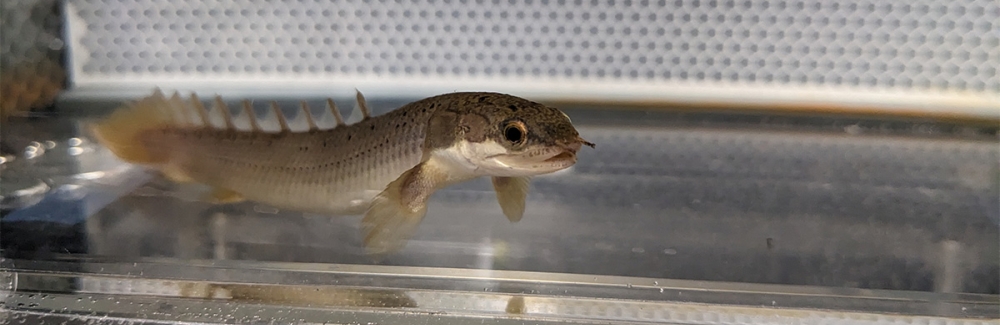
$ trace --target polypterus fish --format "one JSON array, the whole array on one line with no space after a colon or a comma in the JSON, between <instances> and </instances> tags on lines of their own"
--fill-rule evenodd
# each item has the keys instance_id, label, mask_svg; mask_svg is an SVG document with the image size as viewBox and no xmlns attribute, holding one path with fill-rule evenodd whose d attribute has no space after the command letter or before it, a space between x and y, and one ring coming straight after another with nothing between
<instances>
[{"instance_id":1,"label":"polypterus fish","mask_svg":"<svg viewBox=\"0 0 1000 325\"><path fill-rule=\"evenodd\" d=\"M511 95L483 92L449 93L416 101L373 118L361 93L357 93L356 123L346 124L331 99L326 102L338 124L331 129L319 130L304 102L302 107L309 126L306 131L292 131L276 103L271 106L280 125L279 131L263 131L248 102L244 101L242 116L250 123L250 130L237 129L228 107L216 96L214 108L226 123L224 127L212 127L209 112L195 95L184 101L176 92L168 99L158 89L153 95L132 103L91 126L94 137L122 160L153 168L176 182L196 182L213 187L213 200L219 202L254 201L280 208L326 215L363 215L364 248L371 254L391 253L403 247L425 215L428 199L438 189L479 177L490 177L503 213L512 222L520 221L524 212L530 177L562 170L576 164L576 154L582 145L595 146L580 137L567 115L557 109Z\"/></svg>"}]
</instances>

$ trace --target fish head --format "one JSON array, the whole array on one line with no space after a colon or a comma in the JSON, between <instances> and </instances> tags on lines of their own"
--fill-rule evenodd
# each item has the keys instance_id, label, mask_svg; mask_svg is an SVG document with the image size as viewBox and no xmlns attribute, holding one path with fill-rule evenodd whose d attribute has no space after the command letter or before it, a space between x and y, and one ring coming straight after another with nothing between
<instances>
[{"instance_id":1,"label":"fish head","mask_svg":"<svg viewBox=\"0 0 1000 325\"><path fill-rule=\"evenodd\" d=\"M594 147L593 143L584 140L574 126L568 115L555 108L514 96L494 93L470 93L458 110L457 135L452 143L455 149L451 151L460 156L482 175L510 177L531 176L555 172L572 166L576 163L578 152L583 145Z\"/></svg>"}]
</instances>

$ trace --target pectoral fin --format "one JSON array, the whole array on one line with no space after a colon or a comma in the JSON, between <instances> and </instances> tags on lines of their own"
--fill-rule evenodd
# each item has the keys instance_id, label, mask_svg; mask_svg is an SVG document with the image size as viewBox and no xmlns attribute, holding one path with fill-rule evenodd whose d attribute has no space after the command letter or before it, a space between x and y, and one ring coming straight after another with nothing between
<instances>
[{"instance_id":1,"label":"pectoral fin","mask_svg":"<svg viewBox=\"0 0 1000 325\"><path fill-rule=\"evenodd\" d=\"M492 181L497 197L499 203L503 212L511 222L518 222L523 216L525 208L525 201L528 193L530 182L530 177L492 177Z\"/></svg>"},{"instance_id":2,"label":"pectoral fin","mask_svg":"<svg viewBox=\"0 0 1000 325\"><path fill-rule=\"evenodd\" d=\"M234 203L244 201L245 199L242 195L234 191L222 188L215 188L206 196L205 200L213 203L218 204Z\"/></svg>"},{"instance_id":3,"label":"pectoral fin","mask_svg":"<svg viewBox=\"0 0 1000 325\"><path fill-rule=\"evenodd\" d=\"M161 174L168 179L176 183L191 183L195 181L181 170L173 165L168 165L161 168Z\"/></svg>"},{"instance_id":4,"label":"pectoral fin","mask_svg":"<svg viewBox=\"0 0 1000 325\"><path fill-rule=\"evenodd\" d=\"M411 237L426 213L426 204L429 197L447 179L447 175L427 162L423 162L404 173L391 183L378 195L374 199L362 220L362 228L364 235L364 245L367 252L373 255L381 255L394 252L405 246L405 241Z\"/></svg>"}]
</instances>

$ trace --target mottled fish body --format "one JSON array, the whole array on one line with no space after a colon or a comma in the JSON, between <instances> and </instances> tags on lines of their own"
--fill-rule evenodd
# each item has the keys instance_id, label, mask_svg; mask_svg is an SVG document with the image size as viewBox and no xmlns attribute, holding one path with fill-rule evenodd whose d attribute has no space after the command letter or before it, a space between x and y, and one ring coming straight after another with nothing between
<instances>
[{"instance_id":1,"label":"mottled fish body","mask_svg":"<svg viewBox=\"0 0 1000 325\"><path fill-rule=\"evenodd\" d=\"M244 102L243 113L236 118L217 96L212 112L205 108L196 96L184 100L176 93L169 98L158 92L131 104L92 126L95 137L123 160L158 170L174 181L201 183L214 188L213 200L217 202L254 201L280 208L327 215L364 215L365 245L371 253L387 253L400 248L425 215L427 198L436 190L452 184L483 176L491 176L503 212L514 222L522 217L529 177L564 169L576 163L575 153L582 144L593 145L580 138L566 115L556 109L513 96L495 93L476 92L439 95L410 103L388 113L372 117L361 94L357 96L360 117L356 123L346 124L331 100L327 101L329 110L338 123L331 129L319 129L304 102L301 110L309 126L309 130L293 131L276 105L273 114L281 127L276 131L264 131L248 102ZM225 126L215 128L210 121L212 113L220 114ZM238 129L234 119L246 118L250 129Z\"/></svg>"}]
</instances>

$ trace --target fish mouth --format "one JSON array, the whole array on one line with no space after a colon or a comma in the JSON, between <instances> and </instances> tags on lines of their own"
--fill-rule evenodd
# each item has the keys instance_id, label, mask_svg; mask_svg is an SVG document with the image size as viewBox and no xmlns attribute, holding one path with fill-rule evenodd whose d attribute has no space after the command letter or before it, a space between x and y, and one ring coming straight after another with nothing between
<instances>
[{"instance_id":1,"label":"fish mouth","mask_svg":"<svg viewBox=\"0 0 1000 325\"><path fill-rule=\"evenodd\" d=\"M584 138L577 137L577 138L569 141L561 142L557 142L558 148L558 153L544 160L545 163L574 163L576 159L576 155L582 146L594 147L594 144L583 139Z\"/></svg>"},{"instance_id":2,"label":"fish mouth","mask_svg":"<svg viewBox=\"0 0 1000 325\"><path fill-rule=\"evenodd\" d=\"M551 157L544 160L544 162L560 162L570 160L575 160L576 156L574 152L568 151L563 151Z\"/></svg>"}]
</instances>

